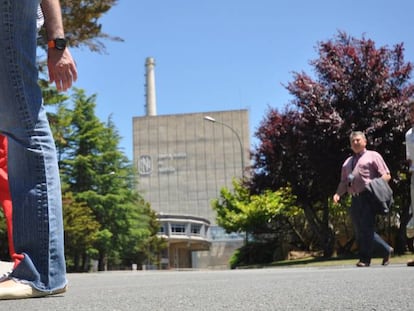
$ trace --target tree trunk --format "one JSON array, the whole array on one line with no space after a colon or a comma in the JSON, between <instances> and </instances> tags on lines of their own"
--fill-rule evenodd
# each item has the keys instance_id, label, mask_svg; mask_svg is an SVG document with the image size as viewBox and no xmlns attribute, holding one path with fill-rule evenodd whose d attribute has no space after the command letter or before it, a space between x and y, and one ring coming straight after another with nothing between
<instances>
[{"instance_id":1,"label":"tree trunk","mask_svg":"<svg viewBox=\"0 0 414 311\"><path fill-rule=\"evenodd\" d=\"M98 271L107 271L107 258L106 254L100 254L98 262Z\"/></svg>"},{"instance_id":2,"label":"tree trunk","mask_svg":"<svg viewBox=\"0 0 414 311\"><path fill-rule=\"evenodd\" d=\"M326 222L327 217L326 215L327 211L324 211L324 215L325 221L320 221L311 206L305 205L304 210L305 216L309 223L313 231L316 235L323 251L323 255L326 259L333 255L334 251L335 238L333 230L327 221Z\"/></svg>"},{"instance_id":3,"label":"tree trunk","mask_svg":"<svg viewBox=\"0 0 414 311\"><path fill-rule=\"evenodd\" d=\"M326 200L324 206L323 214L322 233L324 237L324 241L323 245L324 251L324 257L326 258L330 258L334 254L335 236L333 228L329 220L329 207L328 200Z\"/></svg>"},{"instance_id":4,"label":"tree trunk","mask_svg":"<svg viewBox=\"0 0 414 311\"><path fill-rule=\"evenodd\" d=\"M79 272L79 255L77 252L74 256L73 260L74 264L73 271L78 272Z\"/></svg>"}]
</instances>

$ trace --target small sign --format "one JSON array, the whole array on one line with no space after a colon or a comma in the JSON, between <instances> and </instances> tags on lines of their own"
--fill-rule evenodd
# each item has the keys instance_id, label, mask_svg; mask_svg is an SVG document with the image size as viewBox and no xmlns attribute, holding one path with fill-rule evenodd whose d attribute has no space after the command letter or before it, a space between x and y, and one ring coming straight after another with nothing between
<instances>
[{"instance_id":1,"label":"small sign","mask_svg":"<svg viewBox=\"0 0 414 311\"><path fill-rule=\"evenodd\" d=\"M147 155L141 155L138 162L138 170L140 175L151 175L152 171L152 161L151 156Z\"/></svg>"}]
</instances>

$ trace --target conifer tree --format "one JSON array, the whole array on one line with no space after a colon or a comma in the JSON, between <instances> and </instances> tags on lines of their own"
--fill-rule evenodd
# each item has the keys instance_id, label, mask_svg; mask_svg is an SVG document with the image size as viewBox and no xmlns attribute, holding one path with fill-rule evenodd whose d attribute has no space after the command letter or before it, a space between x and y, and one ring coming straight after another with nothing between
<instances>
[{"instance_id":1,"label":"conifer tree","mask_svg":"<svg viewBox=\"0 0 414 311\"><path fill-rule=\"evenodd\" d=\"M65 205L66 215L71 214L70 209L77 209L81 206L92 212L85 212L97 226L93 226L92 238L88 242L92 243L80 253L77 249L76 253L70 254L76 267L85 268L83 257L92 257L99 262L98 267L100 271L118 265L131 264L131 250L139 251L139 245L151 235L150 216L146 208L146 203L135 189L136 176L131 163L119 148L120 137L110 117L106 124L100 121L95 114L96 95L86 96L83 90L77 89L72 97L74 105L72 109L67 105L59 109L70 123L63 135L62 141L65 142L60 150L61 156L61 170L65 193L71 193L76 204L70 205ZM76 223L72 223L73 227L77 227ZM61 124L59 121L53 124ZM75 247L70 249L75 251Z\"/></svg>"}]
</instances>

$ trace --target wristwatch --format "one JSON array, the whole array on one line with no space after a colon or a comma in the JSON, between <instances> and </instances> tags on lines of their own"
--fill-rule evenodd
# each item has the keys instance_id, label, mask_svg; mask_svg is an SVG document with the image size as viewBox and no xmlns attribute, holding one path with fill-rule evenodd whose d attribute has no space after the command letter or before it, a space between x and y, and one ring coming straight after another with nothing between
<instances>
[{"instance_id":1,"label":"wristwatch","mask_svg":"<svg viewBox=\"0 0 414 311\"><path fill-rule=\"evenodd\" d=\"M48 41L48 48L54 48L58 50L63 50L65 49L67 44L67 40L64 38L56 38L56 39Z\"/></svg>"}]
</instances>

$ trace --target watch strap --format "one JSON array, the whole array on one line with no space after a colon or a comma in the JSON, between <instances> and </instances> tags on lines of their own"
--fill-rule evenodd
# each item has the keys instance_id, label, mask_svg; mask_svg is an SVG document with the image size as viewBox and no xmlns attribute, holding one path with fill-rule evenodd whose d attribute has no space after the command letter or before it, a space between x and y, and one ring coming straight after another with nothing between
<instances>
[{"instance_id":1,"label":"watch strap","mask_svg":"<svg viewBox=\"0 0 414 311\"><path fill-rule=\"evenodd\" d=\"M49 50L55 48L59 50L64 50L66 47L66 39L64 38L55 38L57 39L50 40L47 42Z\"/></svg>"},{"instance_id":2,"label":"watch strap","mask_svg":"<svg viewBox=\"0 0 414 311\"><path fill-rule=\"evenodd\" d=\"M51 49L56 47L55 40L50 40L46 43L48 44L48 48L50 48Z\"/></svg>"}]
</instances>

